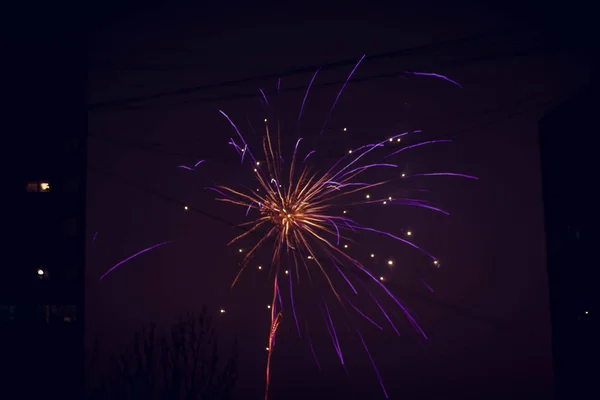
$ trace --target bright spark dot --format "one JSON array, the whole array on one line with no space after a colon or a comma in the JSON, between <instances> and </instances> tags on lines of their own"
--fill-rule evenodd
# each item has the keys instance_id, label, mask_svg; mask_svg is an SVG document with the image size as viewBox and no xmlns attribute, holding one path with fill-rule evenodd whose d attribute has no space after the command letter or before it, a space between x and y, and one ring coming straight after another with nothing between
<instances>
[{"instance_id":1,"label":"bright spark dot","mask_svg":"<svg viewBox=\"0 0 600 400\"><path fill-rule=\"evenodd\" d=\"M254 168L254 172L257 172L257 170L258 169Z\"/></svg>"},{"instance_id":2,"label":"bright spark dot","mask_svg":"<svg viewBox=\"0 0 600 400\"><path fill-rule=\"evenodd\" d=\"M264 122L267 122L267 119L265 117Z\"/></svg>"},{"instance_id":3,"label":"bright spark dot","mask_svg":"<svg viewBox=\"0 0 600 400\"><path fill-rule=\"evenodd\" d=\"M407 231L407 235L410 236L412 235L412 232L411 231Z\"/></svg>"},{"instance_id":4,"label":"bright spark dot","mask_svg":"<svg viewBox=\"0 0 600 400\"><path fill-rule=\"evenodd\" d=\"M271 307L271 305L267 305L267 308L270 309Z\"/></svg>"},{"instance_id":5,"label":"bright spark dot","mask_svg":"<svg viewBox=\"0 0 600 400\"><path fill-rule=\"evenodd\" d=\"M347 212L347 210L345 210L344 209L343 214L346 214Z\"/></svg>"},{"instance_id":6,"label":"bright spark dot","mask_svg":"<svg viewBox=\"0 0 600 400\"><path fill-rule=\"evenodd\" d=\"M587 311L585 311L584 314L587 315L590 313Z\"/></svg>"},{"instance_id":7,"label":"bright spark dot","mask_svg":"<svg viewBox=\"0 0 600 400\"><path fill-rule=\"evenodd\" d=\"M289 274L289 271L287 270L285 270L285 274Z\"/></svg>"},{"instance_id":8,"label":"bright spark dot","mask_svg":"<svg viewBox=\"0 0 600 400\"><path fill-rule=\"evenodd\" d=\"M348 245L346 244L345 243L344 248L348 248Z\"/></svg>"},{"instance_id":9,"label":"bright spark dot","mask_svg":"<svg viewBox=\"0 0 600 400\"><path fill-rule=\"evenodd\" d=\"M393 265L393 260L388 260L387 264L388 262L388 265L391 265L389 266Z\"/></svg>"},{"instance_id":10,"label":"bright spark dot","mask_svg":"<svg viewBox=\"0 0 600 400\"><path fill-rule=\"evenodd\" d=\"M375 254L373 253L371 253L370 257L373 258L375 257Z\"/></svg>"},{"instance_id":11,"label":"bright spark dot","mask_svg":"<svg viewBox=\"0 0 600 400\"><path fill-rule=\"evenodd\" d=\"M349 150L349 154L353 153L352 152L352 150Z\"/></svg>"},{"instance_id":12,"label":"bright spark dot","mask_svg":"<svg viewBox=\"0 0 600 400\"><path fill-rule=\"evenodd\" d=\"M266 351L269 351L269 347L266 347Z\"/></svg>"},{"instance_id":13,"label":"bright spark dot","mask_svg":"<svg viewBox=\"0 0 600 400\"><path fill-rule=\"evenodd\" d=\"M381 280L379 281L383 281L384 279L384 278L382 275L379 279Z\"/></svg>"},{"instance_id":14,"label":"bright spark dot","mask_svg":"<svg viewBox=\"0 0 600 400\"><path fill-rule=\"evenodd\" d=\"M258 192L261 190L258 188L255 190Z\"/></svg>"},{"instance_id":15,"label":"bright spark dot","mask_svg":"<svg viewBox=\"0 0 600 400\"><path fill-rule=\"evenodd\" d=\"M188 210L188 206L186 206L188 205L184 206L184 210Z\"/></svg>"},{"instance_id":16,"label":"bright spark dot","mask_svg":"<svg viewBox=\"0 0 600 400\"><path fill-rule=\"evenodd\" d=\"M308 259L313 259L313 257L312 256L308 256Z\"/></svg>"},{"instance_id":17,"label":"bright spark dot","mask_svg":"<svg viewBox=\"0 0 600 400\"><path fill-rule=\"evenodd\" d=\"M245 152L245 149L241 149L241 152Z\"/></svg>"},{"instance_id":18,"label":"bright spark dot","mask_svg":"<svg viewBox=\"0 0 600 400\"><path fill-rule=\"evenodd\" d=\"M241 254L243 251L243 249L240 248L239 251Z\"/></svg>"},{"instance_id":19,"label":"bright spark dot","mask_svg":"<svg viewBox=\"0 0 600 400\"><path fill-rule=\"evenodd\" d=\"M398 137L397 142L401 142L401 138L399 138Z\"/></svg>"},{"instance_id":20,"label":"bright spark dot","mask_svg":"<svg viewBox=\"0 0 600 400\"><path fill-rule=\"evenodd\" d=\"M347 132L347 128L343 128L344 133L346 130Z\"/></svg>"},{"instance_id":21,"label":"bright spark dot","mask_svg":"<svg viewBox=\"0 0 600 400\"><path fill-rule=\"evenodd\" d=\"M44 271L43 269L38 269L37 272L39 276L43 276L45 272Z\"/></svg>"},{"instance_id":22,"label":"bright spark dot","mask_svg":"<svg viewBox=\"0 0 600 400\"><path fill-rule=\"evenodd\" d=\"M393 140L393 138L390 138L389 141L392 142Z\"/></svg>"},{"instance_id":23,"label":"bright spark dot","mask_svg":"<svg viewBox=\"0 0 600 400\"><path fill-rule=\"evenodd\" d=\"M383 201L383 204L386 205L387 203L387 201Z\"/></svg>"},{"instance_id":24,"label":"bright spark dot","mask_svg":"<svg viewBox=\"0 0 600 400\"><path fill-rule=\"evenodd\" d=\"M392 198L391 196L387 198L389 199L387 200L390 200L391 202Z\"/></svg>"},{"instance_id":25,"label":"bright spark dot","mask_svg":"<svg viewBox=\"0 0 600 400\"><path fill-rule=\"evenodd\" d=\"M261 270L262 270L262 266L258 266L258 269Z\"/></svg>"},{"instance_id":26,"label":"bright spark dot","mask_svg":"<svg viewBox=\"0 0 600 400\"><path fill-rule=\"evenodd\" d=\"M370 195L368 194L365 196L368 200L370 197Z\"/></svg>"},{"instance_id":27,"label":"bright spark dot","mask_svg":"<svg viewBox=\"0 0 600 400\"><path fill-rule=\"evenodd\" d=\"M225 311L226 310L222 309L221 308L220 313L225 313Z\"/></svg>"},{"instance_id":28,"label":"bright spark dot","mask_svg":"<svg viewBox=\"0 0 600 400\"><path fill-rule=\"evenodd\" d=\"M260 161L257 161L256 164L258 167L260 165Z\"/></svg>"},{"instance_id":29,"label":"bright spark dot","mask_svg":"<svg viewBox=\"0 0 600 400\"><path fill-rule=\"evenodd\" d=\"M433 263L436 265L438 264L438 261L436 260L435 259Z\"/></svg>"},{"instance_id":30,"label":"bright spark dot","mask_svg":"<svg viewBox=\"0 0 600 400\"><path fill-rule=\"evenodd\" d=\"M406 176L405 173L401 173L403 174L400 176L405 177Z\"/></svg>"}]
</instances>

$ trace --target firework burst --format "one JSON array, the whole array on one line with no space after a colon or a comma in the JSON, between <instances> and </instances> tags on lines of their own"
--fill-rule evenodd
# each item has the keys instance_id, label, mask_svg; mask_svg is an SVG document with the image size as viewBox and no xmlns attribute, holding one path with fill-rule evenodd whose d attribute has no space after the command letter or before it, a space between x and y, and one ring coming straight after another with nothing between
<instances>
[{"instance_id":1,"label":"firework burst","mask_svg":"<svg viewBox=\"0 0 600 400\"><path fill-rule=\"evenodd\" d=\"M439 268L439 262L434 256L411 241L412 231L398 234L381 230L360 223L347 215L346 208L350 206L392 204L422 208L448 215L446 211L425 200L406 197L393 197L377 198L368 191L399 180L414 177L449 176L478 179L472 176L447 172L438 172L407 175L397 172L399 166L391 161L404 151L430 144L449 142L449 140L428 140L388 151L391 144L403 143L403 136L421 133L420 129L402 133L350 150L323 173L310 165L316 150L302 151L302 137L296 140L289 163L284 162L279 121L264 120L265 128L260 159L256 158L234 121L224 111L219 110L236 132L237 139L230 138L229 143L241 157L242 165L250 167L258 188L250 189L244 185L207 187L219 195L216 200L241 207L247 216L256 215L253 220L240 224L245 232L231 239L230 245L242 239L256 238L245 255L239 271L233 280L232 287L237 283L242 273L259 250L266 249L270 252L273 292L270 305L271 321L268 337L265 400L268 395L272 357L276 342L276 335L284 315L292 315L300 338L302 334L294 302L293 282L298 281L304 272L312 283L315 271L319 272L338 301L349 315L354 312L380 330L385 329L363 312L342 292L343 287L358 296L357 286L375 303L395 333L399 332L387 310L362 281L373 281L378 288L402 310L404 316L419 335L426 339L426 335L409 309L387 287L383 277L378 277L360 261L348 252L347 243L361 231L398 241L426 255ZM321 312L335 350L343 366L344 358L330 309L322 295ZM376 365L361 333L357 328L356 334L363 346L377 376L385 397L387 392ZM338 100L359 65L364 60L364 55L354 67L338 94L321 129L322 134ZM101 279L124 263L146 252L172 242L168 241L147 248L118 263L102 275ZM289 309L285 311L279 284L285 276L289 284ZM297 120L299 124L312 85L319 71L318 69L312 77L302 101ZM455 81L435 73L405 72L411 75L430 76L443 79L460 87ZM320 364L315 353L306 323L306 337L319 370ZM179 169L194 171L205 160L200 160L192 167L180 164ZM266 106L271 107L265 92L261 88L260 93ZM423 281L424 285L433 293L432 288ZM284 270L284 263L292 268ZM389 260L387 265L392 266L394 261ZM280 80L276 88L279 94ZM335 282L342 282L342 288Z\"/></svg>"},{"instance_id":2,"label":"firework burst","mask_svg":"<svg viewBox=\"0 0 600 400\"><path fill-rule=\"evenodd\" d=\"M274 279L266 374L265 398L267 398L270 376L271 360L275 344L275 337L284 311L278 284L283 272L283 256L294 268L284 271L289 276L290 308L300 337L300 330L294 303L292 273L298 281L303 270L310 279L315 269L321 273L335 297L347 310L351 309L379 328L384 329L362 312L341 293L331 274L339 274L354 294L359 294L347 270L352 270L368 280L374 281L400 308L417 333L427 338L415 318L400 300L391 293L384 283L359 261L347 252L347 245L340 246L341 241L348 242L359 230L385 236L408 245L428 256L434 263L438 263L435 257L404 237L361 224L346 215L345 206L361 204L397 204L425 208L446 214L448 213L426 201L410 198L371 198L367 191L407 176L397 173L387 180L370 180L365 178L370 170L395 170L399 165L388 162L369 162L377 152L385 151L387 142L400 142L402 137L421 132L417 131L400 133L377 143L368 144L349 151L322 174L309 166L308 159L315 151L301 152L302 137L297 139L289 164L284 162L279 120L275 122L276 132L270 131L270 122L266 119L260 159L256 158L234 121L224 111L219 110L236 132L238 139L229 141L241 157L243 163L250 164L258 189L240 187L218 186L210 189L220 194L216 200L242 207L247 215L257 213L257 218L240 225L246 231L232 239L229 244L252 237L257 239L247 252L232 285L236 284L245 268L261 248L267 247L271 253L271 263ZM334 324L327 304L323 297L322 312L336 352L343 365L344 360ZM380 160L385 160L405 150L429 144L446 142L450 140L429 140L386 153ZM361 334L357 329L357 334L367 353L386 397L387 393L380 375ZM363 286L397 334L397 329L386 311L368 289ZM416 176L448 175L476 179L471 176L444 172L411 175ZM310 88L318 72L317 70L308 87L298 117L300 119ZM358 65L357 64L338 94L329 115ZM265 93L260 90L264 103L270 106ZM366 200L357 201L358 195ZM383 172L374 175L382 176Z\"/></svg>"}]
</instances>

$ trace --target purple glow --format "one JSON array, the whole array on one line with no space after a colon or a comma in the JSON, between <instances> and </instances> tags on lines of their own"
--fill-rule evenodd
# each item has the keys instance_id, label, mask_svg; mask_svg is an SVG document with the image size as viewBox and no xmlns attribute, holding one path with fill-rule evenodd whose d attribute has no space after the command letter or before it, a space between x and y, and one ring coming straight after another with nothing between
<instances>
[{"instance_id":1,"label":"purple glow","mask_svg":"<svg viewBox=\"0 0 600 400\"><path fill-rule=\"evenodd\" d=\"M292 279L292 275L290 272L289 277L289 283L290 295L292 310L294 317L294 318L296 325L299 338L301 338L301 333L295 309L294 302L293 291L292 287L293 287Z\"/></svg>"},{"instance_id":2,"label":"purple glow","mask_svg":"<svg viewBox=\"0 0 600 400\"><path fill-rule=\"evenodd\" d=\"M281 299L280 290L277 282L276 284L277 296L279 301L280 307L281 308L283 308L282 297Z\"/></svg>"},{"instance_id":3,"label":"purple glow","mask_svg":"<svg viewBox=\"0 0 600 400\"><path fill-rule=\"evenodd\" d=\"M281 78L278 78L277 87L277 91L279 96L281 84Z\"/></svg>"},{"instance_id":4,"label":"purple glow","mask_svg":"<svg viewBox=\"0 0 600 400\"><path fill-rule=\"evenodd\" d=\"M376 148L383 145L387 141L383 141L376 144L368 146L361 146L357 151L364 148L371 147L363 153L358 156L358 157L332 176L331 180L336 179L340 174L351 166L361 158ZM327 174L333 170L342 160L351 154L347 154L339 159L327 172ZM391 138L392 140L406 135L410 132L405 132L401 134L396 135Z\"/></svg>"},{"instance_id":5,"label":"purple glow","mask_svg":"<svg viewBox=\"0 0 600 400\"><path fill-rule=\"evenodd\" d=\"M433 293L434 292L433 288L430 287L432 286L430 286L422 279L420 279L421 281L427 288L429 290Z\"/></svg>"},{"instance_id":6,"label":"purple glow","mask_svg":"<svg viewBox=\"0 0 600 400\"><path fill-rule=\"evenodd\" d=\"M234 198L217 189L212 187L205 187L205 190L210 190L215 192L229 199L233 199Z\"/></svg>"},{"instance_id":7,"label":"purple glow","mask_svg":"<svg viewBox=\"0 0 600 400\"><path fill-rule=\"evenodd\" d=\"M437 259L432 255L423 249L411 242L407 240L394 235L388 232L378 230L371 228L359 226L355 226L357 229L369 231L385 235L409 245L414 248L422 252L432 259L433 260Z\"/></svg>"},{"instance_id":8,"label":"purple glow","mask_svg":"<svg viewBox=\"0 0 600 400\"><path fill-rule=\"evenodd\" d=\"M247 150L254 163L255 164L256 164L256 160L253 155L244 139L239 130L235 124L231 119L224 111L220 110L219 111L228 121L232 126L238 135L244 145L244 149ZM245 153L245 151L242 152Z\"/></svg>"},{"instance_id":9,"label":"purple glow","mask_svg":"<svg viewBox=\"0 0 600 400\"><path fill-rule=\"evenodd\" d=\"M367 288L367 290L370 296L374 301L380 310L381 310L385 317L388 321L397 335L400 336L400 334L397 328L385 310L377 300Z\"/></svg>"},{"instance_id":10,"label":"purple glow","mask_svg":"<svg viewBox=\"0 0 600 400\"><path fill-rule=\"evenodd\" d=\"M247 209L245 215L247 217L251 208L253 207L251 206L255 203L253 202L251 203L250 204Z\"/></svg>"},{"instance_id":11,"label":"purple glow","mask_svg":"<svg viewBox=\"0 0 600 400\"><path fill-rule=\"evenodd\" d=\"M134 258L140 255L153 249L169 243L172 243L174 241L167 241L160 243L140 251L125 259L121 261L115 265L106 272L100 277L100 280L102 280L111 272L121 265Z\"/></svg>"},{"instance_id":12,"label":"purple glow","mask_svg":"<svg viewBox=\"0 0 600 400\"><path fill-rule=\"evenodd\" d=\"M326 302L324 298L323 297L323 301L329 322L330 328L331 326L330 334L331 334L334 346L339 357L342 365L344 365L344 361L341 349L339 342L331 316Z\"/></svg>"},{"instance_id":13,"label":"purple glow","mask_svg":"<svg viewBox=\"0 0 600 400\"><path fill-rule=\"evenodd\" d=\"M336 98L326 120L325 121L321 130L320 135L322 134L334 109L343 91L347 85L349 81L360 64L363 60L367 54L363 54L363 55L354 67L352 71L350 73L347 79L343 85Z\"/></svg>"},{"instance_id":14,"label":"purple glow","mask_svg":"<svg viewBox=\"0 0 600 400\"><path fill-rule=\"evenodd\" d=\"M303 160L303 164L309 156L316 152L317 151L313 150L311 151L307 154Z\"/></svg>"},{"instance_id":15,"label":"purple glow","mask_svg":"<svg viewBox=\"0 0 600 400\"><path fill-rule=\"evenodd\" d=\"M386 286L381 283L372 273L363 267L358 263L353 261L353 264L366 274L385 291L392 300L400 307L415 329L419 333L426 339L428 339L424 331L420 327L411 314L406 308L402 302L398 299L388 290ZM379 304L375 299L371 293L371 297Z\"/></svg>"},{"instance_id":16,"label":"purple glow","mask_svg":"<svg viewBox=\"0 0 600 400\"><path fill-rule=\"evenodd\" d=\"M343 174L340 178L344 179L343 178L355 172L364 170L376 167L392 167L397 168L398 166L394 164L389 164L379 163L377 164L372 164L359 167L356 168Z\"/></svg>"},{"instance_id":17,"label":"purple glow","mask_svg":"<svg viewBox=\"0 0 600 400\"><path fill-rule=\"evenodd\" d=\"M469 179L479 180L479 178L477 177L463 174L453 173L426 173L422 174L414 174L407 177L427 176L450 176L461 177Z\"/></svg>"},{"instance_id":18,"label":"purple glow","mask_svg":"<svg viewBox=\"0 0 600 400\"><path fill-rule=\"evenodd\" d=\"M327 219L334 227L336 231L337 235L337 245L339 245L340 239L340 235L338 227L332 219Z\"/></svg>"},{"instance_id":19,"label":"purple glow","mask_svg":"<svg viewBox=\"0 0 600 400\"><path fill-rule=\"evenodd\" d=\"M399 202L393 201L392 204L396 204L424 208L439 212L445 215L450 215L448 212L442 209L431 206L418 202Z\"/></svg>"},{"instance_id":20,"label":"purple glow","mask_svg":"<svg viewBox=\"0 0 600 400\"><path fill-rule=\"evenodd\" d=\"M380 325L375 322L365 314L361 311L344 296L345 297L347 302L362 316L368 321L379 329L382 330L384 329L380 326Z\"/></svg>"},{"instance_id":21,"label":"purple glow","mask_svg":"<svg viewBox=\"0 0 600 400\"><path fill-rule=\"evenodd\" d=\"M200 160L193 166L196 167L197 167L201 164L205 162L205 160Z\"/></svg>"},{"instance_id":22,"label":"purple glow","mask_svg":"<svg viewBox=\"0 0 600 400\"><path fill-rule=\"evenodd\" d=\"M312 342L310 338L309 329L308 330L308 325L306 322L307 339L314 359L316 363L319 370L320 371L322 370L319 362L313 347Z\"/></svg>"},{"instance_id":23,"label":"purple glow","mask_svg":"<svg viewBox=\"0 0 600 400\"><path fill-rule=\"evenodd\" d=\"M415 75L426 76L430 76L442 79L447 81L461 88L463 88L463 86L457 82L443 75L435 73L422 72L418 72L404 71L407 73Z\"/></svg>"},{"instance_id":24,"label":"purple glow","mask_svg":"<svg viewBox=\"0 0 600 400\"><path fill-rule=\"evenodd\" d=\"M270 105L269 104L268 100L263 90L261 89L263 88L259 89L259 90L263 97L266 104L266 105Z\"/></svg>"},{"instance_id":25,"label":"purple glow","mask_svg":"<svg viewBox=\"0 0 600 400\"><path fill-rule=\"evenodd\" d=\"M330 260L332 263L336 268L341 275L351 288L355 294L358 294L355 288L350 281L339 267L330 257Z\"/></svg>"},{"instance_id":26,"label":"purple glow","mask_svg":"<svg viewBox=\"0 0 600 400\"><path fill-rule=\"evenodd\" d=\"M370 360L375 371L382 389L384 394L387 399L388 395L384 385L383 381L375 363L362 336L358 330L357 328L357 333L363 345Z\"/></svg>"},{"instance_id":27,"label":"purple glow","mask_svg":"<svg viewBox=\"0 0 600 400\"><path fill-rule=\"evenodd\" d=\"M93 237L92 244L93 245L95 243L98 233L99 232L96 232Z\"/></svg>"},{"instance_id":28,"label":"purple glow","mask_svg":"<svg viewBox=\"0 0 600 400\"><path fill-rule=\"evenodd\" d=\"M419 143L405 147L390 154L383 158L387 158L397 154L403 151L413 148L418 147L429 144L437 143L441 143L452 142L452 140L430 140L432 141L428 141Z\"/></svg>"},{"instance_id":29,"label":"purple glow","mask_svg":"<svg viewBox=\"0 0 600 400\"><path fill-rule=\"evenodd\" d=\"M194 171L194 169L184 165L181 165L176 168L178 168L185 169L190 171Z\"/></svg>"},{"instance_id":30,"label":"purple glow","mask_svg":"<svg viewBox=\"0 0 600 400\"><path fill-rule=\"evenodd\" d=\"M317 75L320 70L320 69L321 68L317 69L312 78L307 88L305 95L303 99L298 117L298 123L300 120L302 115L306 100L312 85Z\"/></svg>"}]
</instances>

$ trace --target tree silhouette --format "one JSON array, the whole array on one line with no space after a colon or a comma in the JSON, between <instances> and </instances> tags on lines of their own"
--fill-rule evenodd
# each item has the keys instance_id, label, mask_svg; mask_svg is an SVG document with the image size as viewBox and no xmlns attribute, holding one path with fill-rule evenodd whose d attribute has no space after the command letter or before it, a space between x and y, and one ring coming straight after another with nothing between
<instances>
[{"instance_id":1,"label":"tree silhouette","mask_svg":"<svg viewBox=\"0 0 600 400\"><path fill-rule=\"evenodd\" d=\"M237 343L234 343L232 351L226 362L220 362L218 338L212 323L212 319L204 308L200 313L187 313L166 332L158 332L155 324L150 324L134 334L133 339L122 354L113 360L108 374L102 376L98 385L92 383L93 368L99 348L96 340L93 353L87 366L89 399L133 399L156 400L176 399L185 400L224 400L232 398L234 385L237 378Z\"/></svg>"}]
</instances>

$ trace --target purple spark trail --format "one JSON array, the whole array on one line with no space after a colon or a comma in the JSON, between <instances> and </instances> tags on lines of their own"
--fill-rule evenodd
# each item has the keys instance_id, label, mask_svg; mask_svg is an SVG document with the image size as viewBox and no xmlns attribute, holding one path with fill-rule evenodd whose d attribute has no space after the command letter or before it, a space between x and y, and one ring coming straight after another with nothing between
<instances>
[{"instance_id":1,"label":"purple spark trail","mask_svg":"<svg viewBox=\"0 0 600 400\"><path fill-rule=\"evenodd\" d=\"M173 240L169 241L166 241L152 246L140 251L125 259L121 261L111 268L100 277L100 280L102 280L111 272L121 265L136 257L153 249L159 247L163 245L168 244L173 242Z\"/></svg>"},{"instance_id":2,"label":"purple spark trail","mask_svg":"<svg viewBox=\"0 0 600 400\"><path fill-rule=\"evenodd\" d=\"M269 104L268 100L263 90L261 89L259 89L259 90L263 97L266 103L266 105L270 105Z\"/></svg>"},{"instance_id":3,"label":"purple spark trail","mask_svg":"<svg viewBox=\"0 0 600 400\"><path fill-rule=\"evenodd\" d=\"M431 173L415 174L408 176L410 177L425 176L451 176L467 178L468 179L479 180L479 178L477 177L463 174L453 173L449 173L443 172L445 173Z\"/></svg>"},{"instance_id":4,"label":"purple spark trail","mask_svg":"<svg viewBox=\"0 0 600 400\"><path fill-rule=\"evenodd\" d=\"M93 237L92 244L93 245L95 243L98 233L99 232L96 232Z\"/></svg>"},{"instance_id":5,"label":"purple spark trail","mask_svg":"<svg viewBox=\"0 0 600 400\"><path fill-rule=\"evenodd\" d=\"M320 69L321 68L317 69L312 78L307 88L305 95L303 99L299 113L297 120L300 121L303 111L309 92L316 77L320 70Z\"/></svg>"},{"instance_id":6,"label":"purple spark trail","mask_svg":"<svg viewBox=\"0 0 600 400\"><path fill-rule=\"evenodd\" d=\"M317 151L313 150L311 151L304 157L303 162L304 163L308 157L316 152Z\"/></svg>"},{"instance_id":7,"label":"purple spark trail","mask_svg":"<svg viewBox=\"0 0 600 400\"><path fill-rule=\"evenodd\" d=\"M388 398L388 395L386 390L382 379L377 367L363 338L357 328L357 333L363 345L370 360L375 371L382 389L386 398Z\"/></svg>"},{"instance_id":8,"label":"purple spark trail","mask_svg":"<svg viewBox=\"0 0 600 400\"><path fill-rule=\"evenodd\" d=\"M422 72L418 72L404 71L406 73L414 75L426 76L430 76L442 79L447 81L461 88L462 90L463 86L462 85L455 81L443 75L435 73Z\"/></svg>"},{"instance_id":9,"label":"purple spark trail","mask_svg":"<svg viewBox=\"0 0 600 400\"><path fill-rule=\"evenodd\" d=\"M428 290L429 290L433 293L434 291L432 287L431 289L431 285L430 287L423 279L420 279L424 286L426 286Z\"/></svg>"},{"instance_id":10,"label":"purple spark trail","mask_svg":"<svg viewBox=\"0 0 600 400\"><path fill-rule=\"evenodd\" d=\"M295 309L294 302L293 291L292 286L293 288L292 279L292 275L290 272L289 277L289 282L290 296L292 309L295 321L297 328L299 338L301 338L301 333Z\"/></svg>"},{"instance_id":11,"label":"purple spark trail","mask_svg":"<svg viewBox=\"0 0 600 400\"><path fill-rule=\"evenodd\" d=\"M336 105L343 91L347 85L349 81L360 64L363 60L367 54L363 54L363 55L354 67L352 71L350 73L347 79L343 85L336 98L331 108L327 118L324 123L320 133L320 135L322 134Z\"/></svg>"},{"instance_id":12,"label":"purple spark trail","mask_svg":"<svg viewBox=\"0 0 600 400\"><path fill-rule=\"evenodd\" d=\"M453 142L450 140L430 140L432 141L428 141L419 143L405 147L390 154L383 158L387 158L392 156L409 149L422 146L424 145L436 143L444 143Z\"/></svg>"}]
</instances>

